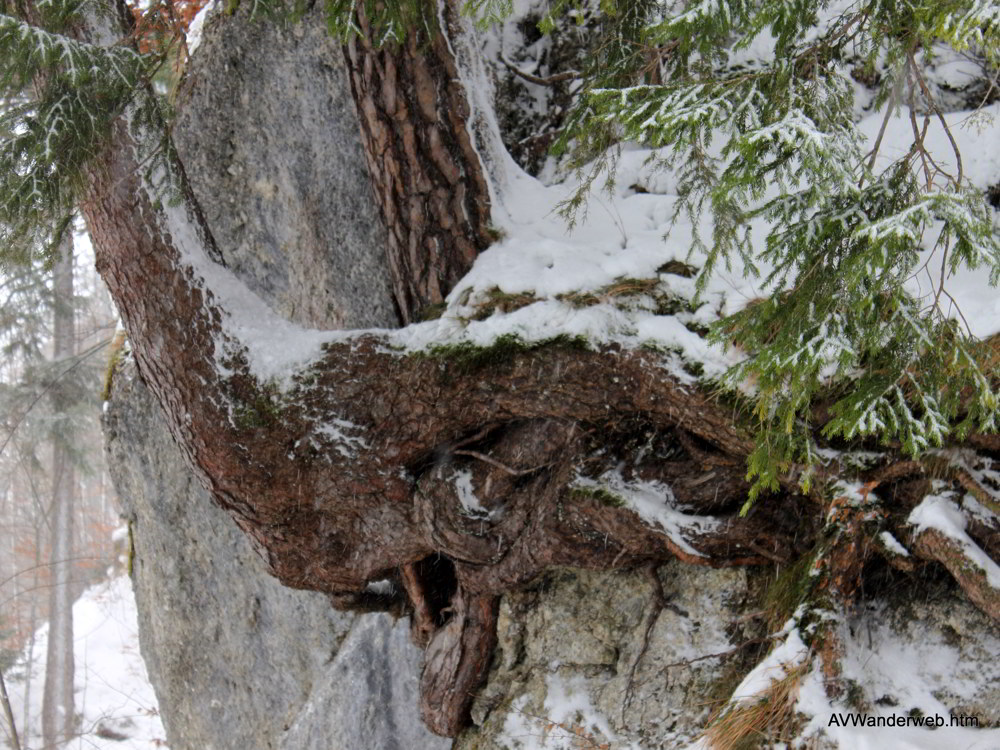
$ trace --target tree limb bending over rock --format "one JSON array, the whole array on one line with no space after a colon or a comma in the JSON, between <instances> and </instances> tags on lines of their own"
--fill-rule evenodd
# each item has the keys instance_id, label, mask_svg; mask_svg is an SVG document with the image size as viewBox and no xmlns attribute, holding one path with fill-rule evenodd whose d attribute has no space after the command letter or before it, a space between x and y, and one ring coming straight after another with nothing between
<instances>
[{"instance_id":1,"label":"tree limb bending over rock","mask_svg":"<svg viewBox=\"0 0 1000 750\"><path fill-rule=\"evenodd\" d=\"M124 118L116 122L110 143L92 166L84 213L94 240L97 263L125 320L140 372L164 408L172 433L213 496L255 542L276 576L288 586L326 592L339 607L400 606L392 597L381 600L368 590L375 580L402 578L427 656L422 683L423 718L436 733L453 736L463 726L473 692L487 672L496 635L497 597L557 564L596 568L646 565L676 557L694 565L764 565L797 559L818 544L828 566L827 588L838 602L850 601L873 547L864 543L871 521L852 515L831 519L832 503L795 494L793 482L740 518L747 489L741 466L752 446L723 403L665 373L657 353L608 347L595 351L568 337L531 345L502 342L471 353L461 348L419 352L396 348L390 333L332 337L319 357L277 385L255 374L253 343L242 341L219 287L211 283L214 242L189 191L180 206L165 206L153 195L135 155L146 150ZM409 77L395 74L413 63L414 50L396 56L358 44L346 55L372 150L402 147L398 179L413 154L384 133L384 86L409 85L428 122L414 130L435 141L432 94L455 93L434 83L434 76L450 76L448 64L419 68ZM669 532L651 525L612 493L592 491L578 479L599 477L621 465L624 481L660 482L670 487L679 527ZM442 286L482 243L488 205L479 202L476 224L455 229L467 235L450 256L456 265L443 277L425 273L437 263L399 272L399 280L416 273L419 281L396 294L405 319L442 295ZM419 253L425 235L446 232L455 205L440 203L439 223L408 227L394 241L399 252ZM399 184L390 180L378 194L387 223L400 222ZM466 187L479 185L471 160L430 172L453 186L465 169ZM998 592L977 590L972 600L995 618ZM483 511L471 512L456 479L462 474ZM907 477L888 472L878 489L890 492ZM918 543L917 554L941 560L942 547ZM882 519L904 537L905 516ZM645 433L653 451L637 450L633 437ZM442 196L432 189L421 194L430 204ZM465 130L464 117L442 127ZM431 149L428 160L456 153Z\"/></svg>"}]
</instances>

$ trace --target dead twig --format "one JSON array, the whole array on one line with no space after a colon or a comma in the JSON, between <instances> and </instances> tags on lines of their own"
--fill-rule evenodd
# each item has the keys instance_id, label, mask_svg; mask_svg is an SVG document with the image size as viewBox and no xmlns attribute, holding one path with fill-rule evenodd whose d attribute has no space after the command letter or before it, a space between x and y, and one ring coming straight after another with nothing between
<instances>
[{"instance_id":1,"label":"dead twig","mask_svg":"<svg viewBox=\"0 0 1000 750\"><path fill-rule=\"evenodd\" d=\"M538 85L547 86L551 86L563 81L581 79L582 75L580 72L573 70L560 73L544 78L527 73L521 70L511 63L501 55L500 60L505 67L517 76L528 82Z\"/></svg>"},{"instance_id":2,"label":"dead twig","mask_svg":"<svg viewBox=\"0 0 1000 750\"><path fill-rule=\"evenodd\" d=\"M463 455L472 457L489 464L513 476L522 476L530 474L553 465L551 464L544 464L534 467L526 469L514 469L487 455L474 450L455 450L454 455Z\"/></svg>"}]
</instances>

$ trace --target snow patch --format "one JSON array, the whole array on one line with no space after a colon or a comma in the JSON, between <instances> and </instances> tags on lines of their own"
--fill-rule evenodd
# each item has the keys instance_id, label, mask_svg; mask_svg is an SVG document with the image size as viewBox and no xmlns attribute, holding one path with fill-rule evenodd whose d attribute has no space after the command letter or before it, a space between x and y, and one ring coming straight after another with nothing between
<instances>
[{"instance_id":1,"label":"snow patch","mask_svg":"<svg viewBox=\"0 0 1000 750\"><path fill-rule=\"evenodd\" d=\"M794 626L794 621L790 620L785 626L784 631L788 633L784 640L771 651L743 680L733 692L730 702L739 702L756 700L771 687L772 683L780 680L787 676L789 667L802 665L806 661L809 650Z\"/></svg>"},{"instance_id":2,"label":"snow patch","mask_svg":"<svg viewBox=\"0 0 1000 750\"><path fill-rule=\"evenodd\" d=\"M617 750L644 750L637 742L626 744L617 737L606 718L595 707L582 678L564 678L556 673L546 676L546 696L541 712L536 715L527 708L529 696L522 696L512 702L511 709L506 715L503 730L497 738L498 745L520 750L572 750L583 747L603 747L602 742L609 742Z\"/></svg>"},{"instance_id":3,"label":"snow patch","mask_svg":"<svg viewBox=\"0 0 1000 750\"><path fill-rule=\"evenodd\" d=\"M1000 568L966 533L966 518L957 505L944 495L932 494L925 497L921 503L911 511L907 521L916 527L916 534L928 529L935 530L959 543L962 548L964 556L984 572L990 585L996 589L1000 589Z\"/></svg>"},{"instance_id":4,"label":"snow patch","mask_svg":"<svg viewBox=\"0 0 1000 750\"><path fill-rule=\"evenodd\" d=\"M864 711L830 699L826 694L820 665L814 660L812 670L803 680L796 709L809 719L799 736L807 745L810 737L824 735L835 747L853 750L992 750L1000 745L1000 729L978 729L945 725L935 729L916 726L877 727L873 726L839 726L841 717L854 713L863 718L941 717L948 723L951 710L936 696L948 694L955 705L977 705L980 696L1000 679L1000 664L963 659L963 652L941 632L921 620L909 620L901 633L883 605L870 605L858 620L838 623L836 635L845 648L842 678L864 705ZM987 653L997 653L1000 645L995 633L963 633L963 649L973 640Z\"/></svg>"},{"instance_id":5,"label":"snow patch","mask_svg":"<svg viewBox=\"0 0 1000 750\"><path fill-rule=\"evenodd\" d=\"M201 8L192 21L186 33L186 41L188 56L193 55L196 49L200 46L203 35L204 27L209 15L213 13L218 5L218 0L210 0L205 6Z\"/></svg>"},{"instance_id":6,"label":"snow patch","mask_svg":"<svg viewBox=\"0 0 1000 750\"><path fill-rule=\"evenodd\" d=\"M471 516L479 518L487 518L493 514L482 505L475 493L472 481L472 475L471 471L465 470L460 470L455 473L454 481L459 501L465 514Z\"/></svg>"},{"instance_id":7,"label":"snow patch","mask_svg":"<svg viewBox=\"0 0 1000 750\"><path fill-rule=\"evenodd\" d=\"M76 710L81 716L80 733L60 750L148 750L152 747L168 748L164 741L165 733L158 711L156 699L139 649L137 613L131 582L126 575L88 588L73 605ZM31 692L27 706L28 724L24 727L21 720L25 715L25 682L28 653L24 654L5 677L23 747L41 747L41 719L42 687L45 671L48 630L47 623L36 632L33 646Z\"/></svg>"},{"instance_id":8,"label":"snow patch","mask_svg":"<svg viewBox=\"0 0 1000 750\"><path fill-rule=\"evenodd\" d=\"M579 488L609 491L624 501L626 507L633 511L648 525L662 528L671 541L688 554L701 557L702 553L692 546L686 537L710 532L721 524L717 518L684 513L676 507L673 494L669 486L655 481L627 481L616 470L603 473L597 480L578 476L570 486Z\"/></svg>"},{"instance_id":9,"label":"snow patch","mask_svg":"<svg viewBox=\"0 0 1000 750\"><path fill-rule=\"evenodd\" d=\"M315 448L327 449L331 447L346 458L353 458L357 455L358 449L365 449L369 447L368 441L356 434L363 431L358 426L347 420L334 418L314 428L311 443Z\"/></svg>"},{"instance_id":10,"label":"snow patch","mask_svg":"<svg viewBox=\"0 0 1000 750\"><path fill-rule=\"evenodd\" d=\"M906 548L888 531L883 531L879 533L879 538L887 549L894 554L904 557L908 557L911 555Z\"/></svg>"}]
</instances>

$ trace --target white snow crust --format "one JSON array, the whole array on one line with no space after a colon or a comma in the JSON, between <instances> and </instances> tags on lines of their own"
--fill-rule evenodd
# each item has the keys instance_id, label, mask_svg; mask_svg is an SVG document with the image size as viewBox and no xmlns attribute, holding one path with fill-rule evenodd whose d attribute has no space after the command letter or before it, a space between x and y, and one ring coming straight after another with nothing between
<instances>
[{"instance_id":1,"label":"white snow crust","mask_svg":"<svg viewBox=\"0 0 1000 750\"><path fill-rule=\"evenodd\" d=\"M660 482L639 480L627 481L616 471L608 471L595 480L579 475L570 486L575 487L607 490L623 500L626 507L633 511L650 526L661 528L671 540L686 553L699 557L704 556L691 545L686 536L707 533L718 527L721 522L716 518L685 513L676 506L674 496L670 487Z\"/></svg>"},{"instance_id":2,"label":"white snow crust","mask_svg":"<svg viewBox=\"0 0 1000 750\"><path fill-rule=\"evenodd\" d=\"M639 744L622 742L613 731L607 719L595 708L584 681L578 678L565 678L557 674L551 674L546 677L546 695L542 712L536 715L527 710L528 696L522 696L515 700L505 718L503 730L496 740L518 750L573 750L584 747L599 747L598 742L609 741L616 750L644 750Z\"/></svg>"},{"instance_id":3,"label":"white snow crust","mask_svg":"<svg viewBox=\"0 0 1000 750\"><path fill-rule=\"evenodd\" d=\"M201 43L205 24L209 15L213 13L218 5L218 0L211 0L201 8L192 21L187 31L186 40L187 49L189 55L193 55Z\"/></svg>"},{"instance_id":4,"label":"white snow crust","mask_svg":"<svg viewBox=\"0 0 1000 750\"><path fill-rule=\"evenodd\" d=\"M937 696L948 692L958 704L975 705L980 695L1000 678L1000 662L967 661L955 644L919 620L907 623L905 633L893 628L888 614L881 605L873 605L854 623L839 623L837 636L845 646L842 678L858 685L866 705L865 715L886 718L892 716L942 717L945 722L950 722L950 710ZM830 723L834 713L844 715L858 710L827 697L819 664L814 661L812 670L803 680L796 709L810 718L800 735L804 739L821 732L838 747L847 750L989 750L1000 746L1000 728L973 728L946 724L937 728L914 726L835 726ZM988 653L1000 653L1000 643L995 632L964 633L963 638L980 641L980 646Z\"/></svg>"}]
</instances>

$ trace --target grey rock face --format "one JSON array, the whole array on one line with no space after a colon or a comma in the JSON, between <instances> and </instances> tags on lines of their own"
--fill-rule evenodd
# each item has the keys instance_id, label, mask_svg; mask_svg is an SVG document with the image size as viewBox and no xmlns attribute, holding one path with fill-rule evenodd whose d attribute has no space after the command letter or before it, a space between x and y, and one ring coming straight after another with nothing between
<instances>
[{"instance_id":1,"label":"grey rock face","mask_svg":"<svg viewBox=\"0 0 1000 750\"><path fill-rule=\"evenodd\" d=\"M283 730L293 722L350 629L353 617L334 611L322 596L289 590L268 575L265 566L230 518L214 505L187 468L164 423L159 409L131 366L118 372L105 422L110 468L127 517L131 522L134 542L133 579L139 612L141 648L157 693L170 745L174 749L276 748Z\"/></svg>"},{"instance_id":2,"label":"grey rock face","mask_svg":"<svg viewBox=\"0 0 1000 750\"><path fill-rule=\"evenodd\" d=\"M281 25L220 14L210 17L181 90L174 141L226 264L279 313L303 325L332 329L397 325L384 255L385 231L373 199L360 144L359 128L339 45L327 31L319 10L297 24Z\"/></svg>"},{"instance_id":3,"label":"grey rock face","mask_svg":"<svg viewBox=\"0 0 1000 750\"><path fill-rule=\"evenodd\" d=\"M479 728L461 735L455 747L462 750L492 750L528 746L545 734L547 721L576 726L589 733L597 744L611 741L614 748L636 742L647 749L681 747L699 733L712 709L711 699L718 684L725 682L730 666L718 659L706 659L686 665L679 664L701 655L721 652L732 648L726 629L742 613L749 590L746 570L701 568L674 562L656 572L664 595L664 607L660 604L651 571L552 571L523 591L503 597L498 631L499 646L489 681L476 700L472 715ZM568 705L575 706L569 716L559 713ZM553 747L562 747L553 736Z\"/></svg>"},{"instance_id":4,"label":"grey rock face","mask_svg":"<svg viewBox=\"0 0 1000 750\"><path fill-rule=\"evenodd\" d=\"M388 615L369 615L358 618L350 634L342 644L334 661L326 671L295 723L282 739L281 750L299 750L303 748L377 748L381 750L442 749L451 746L450 740L430 736L414 714L418 691L418 678L422 655L412 646L408 619L395 621Z\"/></svg>"}]
</instances>

